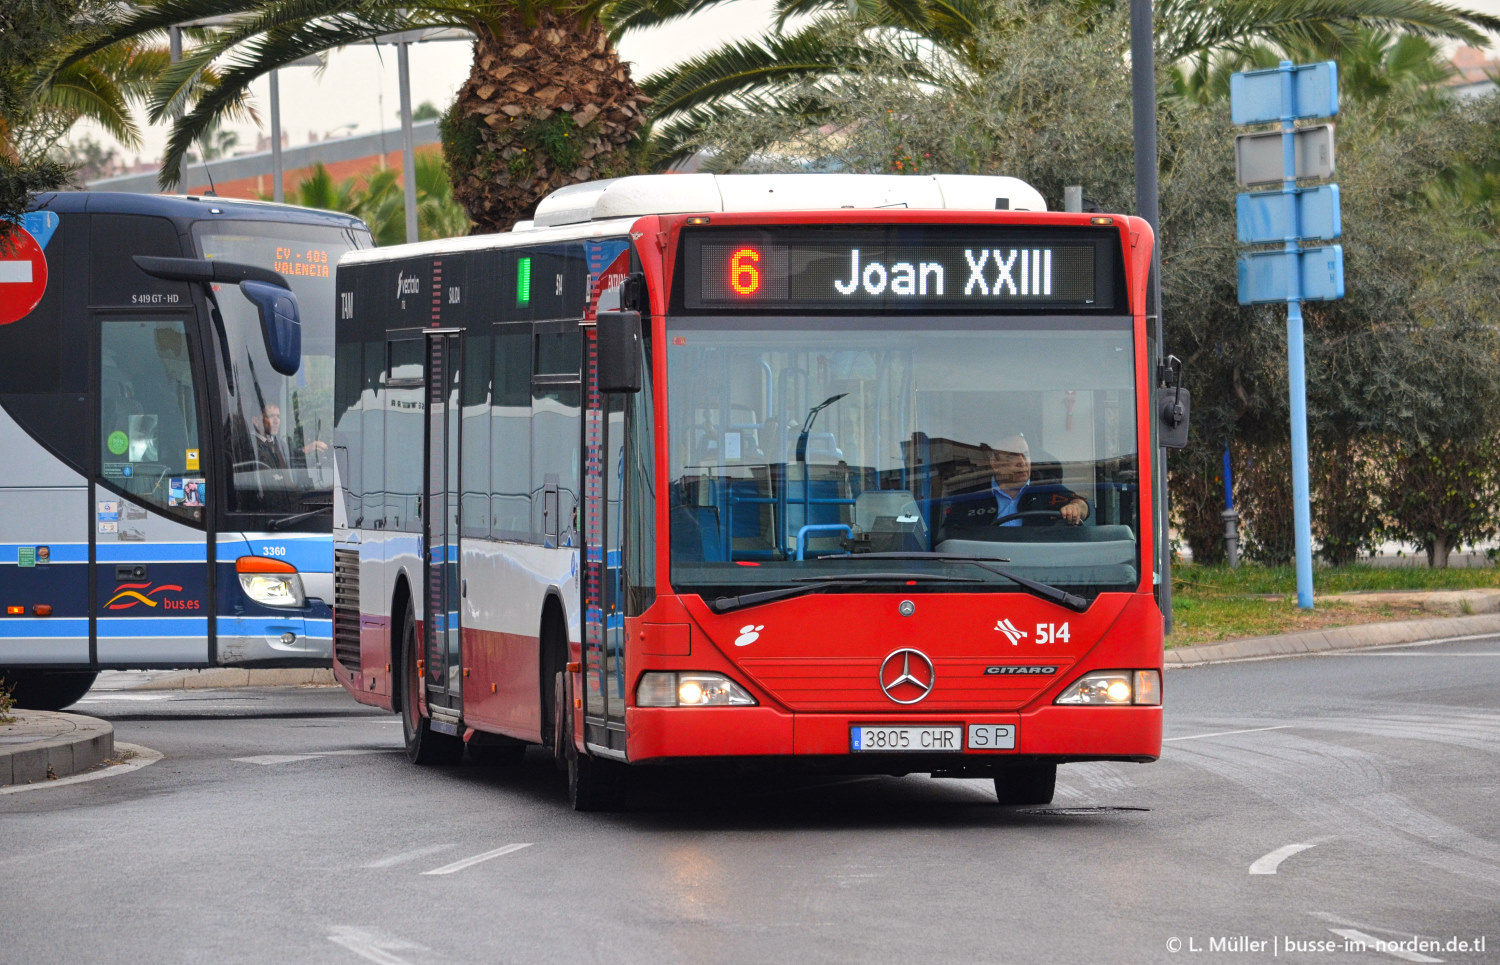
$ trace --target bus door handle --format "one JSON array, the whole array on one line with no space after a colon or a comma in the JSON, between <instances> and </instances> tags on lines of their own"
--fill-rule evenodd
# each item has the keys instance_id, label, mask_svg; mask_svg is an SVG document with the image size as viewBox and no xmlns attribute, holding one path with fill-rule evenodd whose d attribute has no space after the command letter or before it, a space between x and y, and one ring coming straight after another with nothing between
<instances>
[{"instance_id":1,"label":"bus door handle","mask_svg":"<svg viewBox=\"0 0 1500 965\"><path fill-rule=\"evenodd\" d=\"M116 565L115 574L117 582L123 582L133 580L142 580L147 578L147 568L141 564Z\"/></svg>"}]
</instances>

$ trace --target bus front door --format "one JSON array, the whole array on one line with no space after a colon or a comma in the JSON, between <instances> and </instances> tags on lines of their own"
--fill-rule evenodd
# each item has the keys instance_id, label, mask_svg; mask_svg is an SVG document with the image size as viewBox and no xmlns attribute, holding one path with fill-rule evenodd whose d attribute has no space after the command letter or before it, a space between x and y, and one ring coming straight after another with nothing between
<instances>
[{"instance_id":1,"label":"bus front door","mask_svg":"<svg viewBox=\"0 0 1500 965\"><path fill-rule=\"evenodd\" d=\"M434 721L457 723L461 717L461 633L459 603L464 591L460 569L458 476L461 414L459 399L461 352L460 335L450 330L432 330L426 333L426 363L425 388L426 413L422 524L425 573L424 677L429 711Z\"/></svg>"},{"instance_id":2,"label":"bus front door","mask_svg":"<svg viewBox=\"0 0 1500 965\"><path fill-rule=\"evenodd\" d=\"M163 312L150 315L103 313L98 314L99 361L95 374L98 409L95 481L88 511L94 576L95 662L103 666L166 667L201 666L215 662L214 637L210 632L213 603L211 540L208 524L209 462L200 448L201 371L185 314Z\"/></svg>"},{"instance_id":3,"label":"bus front door","mask_svg":"<svg viewBox=\"0 0 1500 965\"><path fill-rule=\"evenodd\" d=\"M625 749L624 654L624 611L621 581L624 482L625 396L601 394L597 385L597 332L592 326L584 328L586 392L583 453L583 507L584 707L585 739L592 750L623 758Z\"/></svg>"}]
</instances>

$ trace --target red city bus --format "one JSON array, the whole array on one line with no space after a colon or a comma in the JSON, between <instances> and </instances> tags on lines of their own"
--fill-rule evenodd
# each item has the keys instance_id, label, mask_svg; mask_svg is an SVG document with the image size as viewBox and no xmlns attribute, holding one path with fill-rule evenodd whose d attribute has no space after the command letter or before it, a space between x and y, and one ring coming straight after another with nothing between
<instances>
[{"instance_id":1,"label":"red city bus","mask_svg":"<svg viewBox=\"0 0 1500 965\"><path fill-rule=\"evenodd\" d=\"M548 746L567 764L571 800L580 810L618 807L633 766L730 760L840 772L992 778L1002 804L1050 802L1059 762L1155 760L1161 751L1162 622L1156 585L1155 446L1186 430L1156 427L1156 346L1144 312L1153 233L1136 217L1047 212L1037 191L1012 178L831 175L636 176L560 189L514 232L350 253L339 262L336 364L335 675L357 700L401 713L407 752L415 763L517 759L529 743Z\"/></svg>"}]
</instances>

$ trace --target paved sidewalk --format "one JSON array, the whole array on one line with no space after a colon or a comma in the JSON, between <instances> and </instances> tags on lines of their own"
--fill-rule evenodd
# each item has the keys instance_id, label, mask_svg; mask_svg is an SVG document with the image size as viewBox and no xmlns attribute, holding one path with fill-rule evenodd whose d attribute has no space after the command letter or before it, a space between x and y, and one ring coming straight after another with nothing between
<instances>
[{"instance_id":1,"label":"paved sidewalk","mask_svg":"<svg viewBox=\"0 0 1500 965\"><path fill-rule=\"evenodd\" d=\"M1235 640L1214 644L1197 644L1166 650L1165 667L1189 667L1234 661L1422 642L1489 634L1500 634L1500 612L1472 616L1424 618L1415 620L1365 624L1320 630Z\"/></svg>"},{"instance_id":2,"label":"paved sidewalk","mask_svg":"<svg viewBox=\"0 0 1500 965\"><path fill-rule=\"evenodd\" d=\"M1425 594L1429 608L1448 607L1471 615L1364 624L1338 628L1168 648L1164 661L1167 669L1194 667L1225 662L1403 644L1500 633L1500 590ZM75 714L14 710L15 723L0 724L0 786L62 778L96 766L113 755L113 728L107 722ZM105 671L92 692L253 687L335 686L331 669L270 669L219 668L208 670L170 671ZM1360 594L1371 605L1387 602L1386 597L1412 598L1413 594Z\"/></svg>"}]
</instances>

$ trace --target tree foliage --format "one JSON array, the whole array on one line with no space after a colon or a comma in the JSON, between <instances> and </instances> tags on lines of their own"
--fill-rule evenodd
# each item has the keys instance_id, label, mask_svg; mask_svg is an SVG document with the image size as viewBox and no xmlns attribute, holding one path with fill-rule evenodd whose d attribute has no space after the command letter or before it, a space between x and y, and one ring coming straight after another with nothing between
<instances>
[{"instance_id":1,"label":"tree foliage","mask_svg":"<svg viewBox=\"0 0 1500 965\"><path fill-rule=\"evenodd\" d=\"M120 44L156 36L175 23L212 18L220 25L200 30L195 44L180 61L163 70L151 90L150 117L156 122L182 111L169 137L159 180L164 188L174 186L185 153L224 119L246 113L250 82L272 70L325 51L410 30L457 27L475 35L472 67L445 129L457 133L464 150L446 152L455 192L479 230L501 230L530 213L541 196L562 185L635 167L637 135L644 126L646 99L634 84L601 25L602 4L445 0L434 5L386 0L147 0L118 8L102 28L82 32L67 56L56 62L59 71ZM559 163L566 158L527 146L525 164L514 161L527 136L561 116L569 117L578 130L566 146L578 154L574 164ZM652 5L643 1L633 6L642 23L650 21Z\"/></svg>"},{"instance_id":2,"label":"tree foliage","mask_svg":"<svg viewBox=\"0 0 1500 965\"><path fill-rule=\"evenodd\" d=\"M299 206L345 212L361 218L369 226L376 245L400 244L406 240L405 196L399 170L384 167L365 178L350 177L338 182L320 161L308 177L299 182L286 200ZM416 192L419 241L465 235L471 224L462 206L456 203L441 156L422 151L415 156Z\"/></svg>"},{"instance_id":3,"label":"tree foliage","mask_svg":"<svg viewBox=\"0 0 1500 965\"><path fill-rule=\"evenodd\" d=\"M0 218L15 217L25 210L33 193L66 185L72 169L57 144L79 119L91 119L123 144L132 145L139 142L139 131L129 105L141 97L148 83L167 65L166 52L138 40L98 51L60 68L54 60L78 36L100 28L115 6L105 0L9 0L0 7Z\"/></svg>"},{"instance_id":4,"label":"tree foliage","mask_svg":"<svg viewBox=\"0 0 1500 965\"><path fill-rule=\"evenodd\" d=\"M1500 273L1490 207L1445 202L1470 173L1494 162L1500 97L1464 104L1434 95L1424 80L1435 75L1411 51L1434 57L1437 47L1367 30L1341 37L1343 51L1368 60L1357 95L1346 98L1338 130L1347 290L1343 301L1304 305L1315 524L1327 556L1347 560L1403 525L1383 483L1395 457L1413 446L1442 445L1456 459L1500 420ZM714 165L741 170L831 169L887 172L996 173L1022 177L1058 206L1064 185L1077 184L1106 211L1135 210L1124 11L1084 16L1061 4L1037 4L1022 29L984 32L972 52L987 66L980 83L895 84L907 50L866 47L861 61L814 85L786 88L785 96L819 104L818 127L774 99L749 101L740 117L705 125ZM1199 559L1222 554L1222 453L1230 445L1250 556L1283 562L1292 555L1285 310L1237 304L1233 134L1226 98L1184 93L1180 71L1164 71L1159 110L1162 278L1167 350L1183 358L1194 399L1193 446L1172 459L1174 495L1183 533ZM830 43L870 36L863 24L851 23Z\"/></svg>"},{"instance_id":5,"label":"tree foliage","mask_svg":"<svg viewBox=\"0 0 1500 965\"><path fill-rule=\"evenodd\" d=\"M849 71L879 63L889 84L917 84L925 90L953 91L986 83L1005 63L992 40L1036 35L1038 23L1067 28L1047 38L1066 54L1081 33L1106 32L1121 47L1128 35L1128 0L777 0L777 28L767 37L735 40L643 80L658 120L655 149L661 162L684 158L705 142L706 129L732 122L743 106L795 116L808 125L840 120L835 92L845 84ZM1342 52L1358 44L1371 29L1478 44L1486 43L1484 31L1500 29L1500 19L1425 0L1159 0L1155 4L1158 63L1201 62L1206 80L1218 73L1227 95L1227 71L1273 54L1312 49ZM684 10L702 9L714 0L684 0ZM1076 84L1092 80L1080 71L1069 79ZM613 24L630 24L629 18L616 16Z\"/></svg>"}]
</instances>

